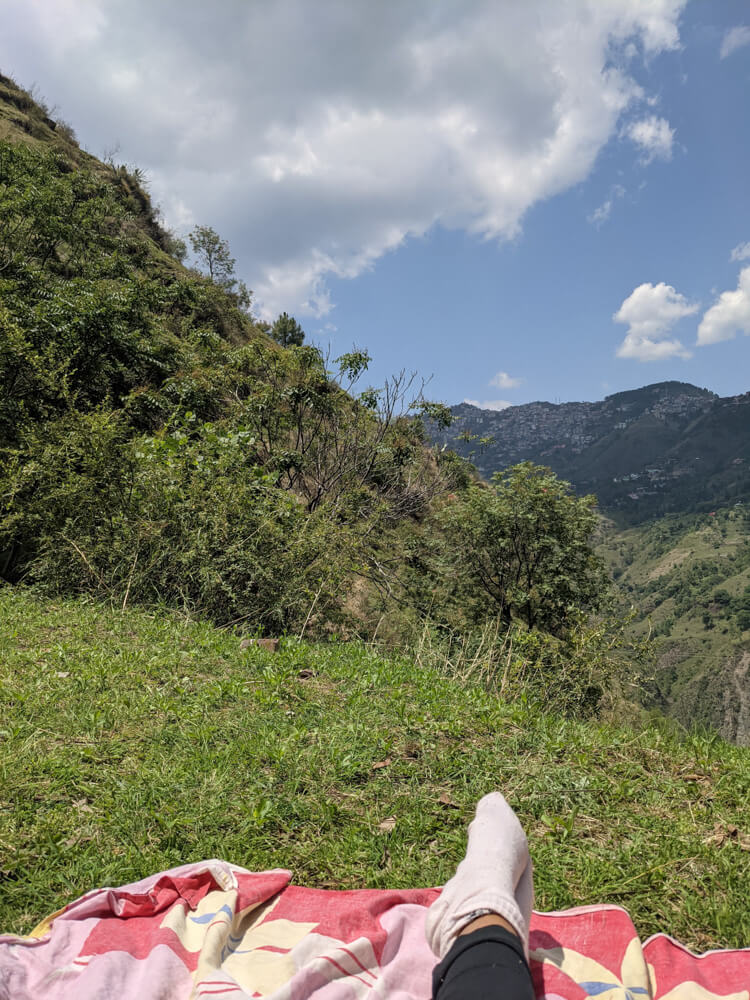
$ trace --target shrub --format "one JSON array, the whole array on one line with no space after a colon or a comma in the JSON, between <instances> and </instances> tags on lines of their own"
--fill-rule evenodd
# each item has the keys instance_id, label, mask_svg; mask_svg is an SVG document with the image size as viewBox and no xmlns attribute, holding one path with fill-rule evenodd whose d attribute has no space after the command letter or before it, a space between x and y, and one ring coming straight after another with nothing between
<instances>
[{"instance_id":1,"label":"shrub","mask_svg":"<svg viewBox=\"0 0 750 1000\"><path fill-rule=\"evenodd\" d=\"M598 713L607 703L611 706L625 697L629 698L642 681L641 670L650 653L649 643L628 638L628 626L633 617L619 621L607 616L592 620L581 614L571 624L564 640L516 622L509 626L496 618L478 626L460 631L431 620L424 622L407 647L418 664L428 663L461 680L479 680L505 701L518 701L574 718L589 717Z\"/></svg>"},{"instance_id":2,"label":"shrub","mask_svg":"<svg viewBox=\"0 0 750 1000\"><path fill-rule=\"evenodd\" d=\"M603 563L595 553L591 541L597 522L594 497L576 498L567 483L560 480L548 469L525 462L494 476L492 488L471 487L463 498L444 506L441 520L448 544L446 553L453 566L456 594L476 620L498 615L506 624L519 617L530 628L535 627L562 637L577 621L579 614L598 610L607 594L608 585Z\"/></svg>"},{"instance_id":3,"label":"shrub","mask_svg":"<svg viewBox=\"0 0 750 1000\"><path fill-rule=\"evenodd\" d=\"M31 459L10 469L2 486L13 497L0 528L0 551L12 546L26 557L24 578L54 592L92 592L124 606L129 601L172 604L209 617L221 624L240 619L273 630L303 627L312 614L335 614L343 575L350 569L354 538L331 518L324 507L317 516L308 515L295 496L274 486L272 477L256 464L253 438L241 429L226 433L211 424L177 427L160 435L129 440L123 420L115 414L71 414L30 444Z\"/></svg>"}]
</instances>

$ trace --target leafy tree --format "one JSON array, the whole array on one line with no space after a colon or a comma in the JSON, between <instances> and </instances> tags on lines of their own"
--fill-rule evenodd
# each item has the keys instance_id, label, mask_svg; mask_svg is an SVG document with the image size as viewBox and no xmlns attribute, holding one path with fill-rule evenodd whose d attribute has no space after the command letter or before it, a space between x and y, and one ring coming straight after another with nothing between
<instances>
[{"instance_id":1,"label":"leafy tree","mask_svg":"<svg viewBox=\"0 0 750 1000\"><path fill-rule=\"evenodd\" d=\"M193 251L200 265L212 280L218 284L227 284L235 275L236 260L231 255L228 242L222 239L213 228L206 226L196 226L189 234L189 240Z\"/></svg>"},{"instance_id":2,"label":"leafy tree","mask_svg":"<svg viewBox=\"0 0 750 1000\"><path fill-rule=\"evenodd\" d=\"M520 617L529 628L535 627L562 636L581 614L600 608L607 590L605 569L590 542L597 523L594 496L579 498L573 495L568 484L558 479L549 469L526 462L495 474L491 488L472 487L464 500L459 499L447 506L445 517L452 556L459 574L458 595L473 607L475 618L497 617L508 623Z\"/></svg>"},{"instance_id":3,"label":"leafy tree","mask_svg":"<svg viewBox=\"0 0 750 1000\"><path fill-rule=\"evenodd\" d=\"M236 277L236 260L231 254L228 242L220 237L214 229L208 226L196 226L188 235L193 252L203 270L213 282L235 297L242 308L249 309L251 300L251 294L246 285Z\"/></svg>"},{"instance_id":4,"label":"leafy tree","mask_svg":"<svg viewBox=\"0 0 750 1000\"><path fill-rule=\"evenodd\" d=\"M447 476L440 473L425 446L423 422L410 416L427 406L414 379L401 373L388 380L380 389L355 390L371 359L365 351L351 351L336 359L337 371L329 372L318 348L303 344L298 350L280 352L260 338L237 351L233 358L232 390L238 400L242 422L252 429L265 466L277 472L277 485L301 495L311 513L324 501L348 503L356 494L368 510L378 501L384 502L393 519L413 515L446 488Z\"/></svg>"},{"instance_id":5,"label":"leafy tree","mask_svg":"<svg viewBox=\"0 0 750 1000\"><path fill-rule=\"evenodd\" d=\"M290 316L284 311L276 320L270 330L270 335L273 339L284 347L295 346L302 346L305 336L303 329L294 317Z\"/></svg>"}]
</instances>

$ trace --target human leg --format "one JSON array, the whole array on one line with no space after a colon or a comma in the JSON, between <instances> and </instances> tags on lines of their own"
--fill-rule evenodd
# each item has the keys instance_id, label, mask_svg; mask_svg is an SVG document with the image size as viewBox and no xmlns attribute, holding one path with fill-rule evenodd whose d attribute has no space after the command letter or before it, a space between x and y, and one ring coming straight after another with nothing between
<instances>
[{"instance_id":1,"label":"human leg","mask_svg":"<svg viewBox=\"0 0 750 1000\"><path fill-rule=\"evenodd\" d=\"M500 793L492 793L479 801L475 818L470 826L466 856L427 914L425 928L429 945L441 960L434 973L433 992L435 1000L458 1000L459 995L469 1000L502 997L506 1000L526 1000L534 995L527 963L528 929L533 899L533 877L526 836L514 812Z\"/></svg>"},{"instance_id":2,"label":"human leg","mask_svg":"<svg viewBox=\"0 0 750 1000\"><path fill-rule=\"evenodd\" d=\"M529 969L520 940L517 935L498 925L490 925L458 936L445 957L434 969L432 982L433 1000L534 1000L534 992Z\"/></svg>"}]
</instances>

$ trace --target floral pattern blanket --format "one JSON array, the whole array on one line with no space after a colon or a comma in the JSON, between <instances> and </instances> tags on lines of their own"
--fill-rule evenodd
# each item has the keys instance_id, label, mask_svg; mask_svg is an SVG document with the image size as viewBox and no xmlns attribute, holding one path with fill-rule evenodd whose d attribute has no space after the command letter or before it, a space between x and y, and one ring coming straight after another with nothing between
<instances>
[{"instance_id":1,"label":"floral pattern blanket","mask_svg":"<svg viewBox=\"0 0 750 1000\"><path fill-rule=\"evenodd\" d=\"M423 934L425 910L439 893L439 889L328 891L295 886L285 869L255 873L215 860L180 867L120 888L94 890L46 919L27 937L0 935L0 999L7 1000L50 1000L206 998L221 1000L267 997L277 1000L352 1000L363 997L426 1000L431 996L431 972L435 962ZM699 957L661 933L641 944L626 910L605 905L532 915L530 942L531 967L537 997L552 1000L582 1000L588 996L606 1000L750 1000L750 949L710 952Z\"/></svg>"}]
</instances>

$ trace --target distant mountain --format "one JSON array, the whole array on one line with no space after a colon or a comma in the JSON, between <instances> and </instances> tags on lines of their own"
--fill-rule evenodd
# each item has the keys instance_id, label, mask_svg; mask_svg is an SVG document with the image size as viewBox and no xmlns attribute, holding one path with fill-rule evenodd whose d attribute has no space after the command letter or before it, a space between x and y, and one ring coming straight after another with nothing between
<instances>
[{"instance_id":1,"label":"distant mountain","mask_svg":"<svg viewBox=\"0 0 750 1000\"><path fill-rule=\"evenodd\" d=\"M444 432L433 431L433 438L472 460L486 479L498 470L525 460L549 466L554 472L572 483L578 494L596 493L602 508L624 522L636 523L665 513L708 510L713 506L750 500L750 393L724 398L688 383L668 381L608 396L603 401L556 404L539 401L493 412L465 403L452 407L454 424Z\"/></svg>"}]
</instances>

